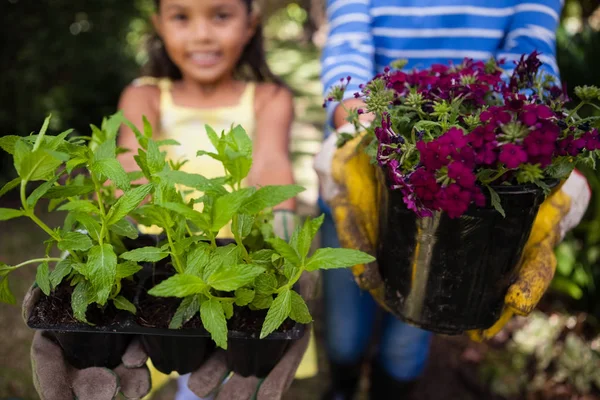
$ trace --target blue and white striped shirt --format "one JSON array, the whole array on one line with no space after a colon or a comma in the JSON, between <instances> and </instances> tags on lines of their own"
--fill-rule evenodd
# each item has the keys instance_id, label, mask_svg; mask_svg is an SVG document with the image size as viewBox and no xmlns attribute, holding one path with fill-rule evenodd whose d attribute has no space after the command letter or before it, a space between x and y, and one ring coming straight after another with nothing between
<instances>
[{"instance_id":1,"label":"blue and white striped shirt","mask_svg":"<svg viewBox=\"0 0 600 400\"><path fill-rule=\"evenodd\" d=\"M326 95L332 86L339 84L340 79L351 75L352 79L345 95L349 99L358 89L358 85L369 80L395 59L408 59L407 68L425 68L437 63L462 62L465 57L481 60L486 60L492 57L507 59L504 69L509 69L521 55L536 50L541 53L540 59L544 64L542 68L558 78L559 74L555 56L556 52L555 34L563 5L563 0L327 0L327 13L329 24L328 38L322 55L322 82ZM330 103L328 107L328 125L331 126L331 117L338 104Z\"/></svg>"}]
</instances>

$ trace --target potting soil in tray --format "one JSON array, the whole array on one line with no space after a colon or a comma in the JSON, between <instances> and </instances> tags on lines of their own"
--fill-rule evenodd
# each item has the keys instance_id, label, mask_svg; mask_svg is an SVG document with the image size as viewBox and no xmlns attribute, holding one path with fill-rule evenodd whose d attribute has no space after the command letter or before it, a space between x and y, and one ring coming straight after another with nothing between
<instances>
[{"instance_id":1,"label":"potting soil in tray","mask_svg":"<svg viewBox=\"0 0 600 400\"><path fill-rule=\"evenodd\" d=\"M180 329L168 329L169 324L182 299L172 298L160 298L149 296L141 283L125 282L121 294L132 300L137 309L136 315L116 309L110 303L103 314L96 305L90 306L86 315L91 325L79 322L72 316L71 303L72 288L66 284L62 285L49 297L43 296L34 307L28 321L31 328L44 330L46 335L51 337L61 345L69 362L78 368L97 366L116 367L133 334L139 334L145 349L157 369L166 374L176 371L183 374L196 370L215 351L215 346L208 332L204 329L198 313ZM294 342L304 335L305 327L289 319L277 330L264 339L258 339L268 310L253 311L246 308L235 307L233 316L228 322L228 340L227 361L230 369L244 376L255 375L261 377L268 374ZM158 277L148 286L152 287L166 277ZM139 294L131 296L135 291Z\"/></svg>"}]
</instances>

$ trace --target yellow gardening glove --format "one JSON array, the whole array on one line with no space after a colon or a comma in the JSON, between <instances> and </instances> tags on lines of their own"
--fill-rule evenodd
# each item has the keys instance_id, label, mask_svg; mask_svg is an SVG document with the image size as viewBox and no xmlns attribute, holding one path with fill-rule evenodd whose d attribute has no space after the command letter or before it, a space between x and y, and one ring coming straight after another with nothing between
<instances>
[{"instance_id":1,"label":"yellow gardening glove","mask_svg":"<svg viewBox=\"0 0 600 400\"><path fill-rule=\"evenodd\" d=\"M509 289L505 298L505 308L501 317L494 326L488 329L467 332L473 340L482 340L494 337L514 314L526 316L534 309L550 284L556 267L554 248L562 238L566 230L578 223L589 201L589 191L586 186L585 179L579 175L569 178L569 187L566 191L563 184L556 188L541 206L522 257L521 267L515 282ZM373 255L377 247L378 233L378 183L376 175L376 167L370 164L369 158L364 152L361 143L365 133L359 135L334 153L332 161L331 174L337 187L335 196L329 200L342 247L359 249ZM357 282L362 289L370 291L377 302L385 308L383 283L376 263L366 265L357 265L353 270ZM571 199L577 197L576 212L569 214L571 208ZM568 224L560 224L568 213Z\"/></svg>"},{"instance_id":2,"label":"yellow gardening glove","mask_svg":"<svg viewBox=\"0 0 600 400\"><path fill-rule=\"evenodd\" d=\"M548 288L553 278L557 262L554 252L555 247L561 239L561 221L569 212L571 204L571 198L562 189L562 183L546 200L541 206L533 226L532 231L524 250L520 269L516 281L510 286L505 298L505 307L499 320L491 328L484 330L476 330L467 332L471 340L480 341L489 339L496 335L514 315L527 316L534 310L541 298Z\"/></svg>"},{"instance_id":3,"label":"yellow gardening glove","mask_svg":"<svg viewBox=\"0 0 600 400\"><path fill-rule=\"evenodd\" d=\"M370 164L369 156L364 152L364 146L361 142L366 134L361 133L341 148L336 150L333 156L331 173L333 180L337 185L338 191L330 202L341 246L360 250L375 256L378 238L378 184L375 166ZM358 265L352 268L356 280L361 289L369 291L381 306L385 308L383 283L376 262L366 265Z\"/></svg>"}]
</instances>

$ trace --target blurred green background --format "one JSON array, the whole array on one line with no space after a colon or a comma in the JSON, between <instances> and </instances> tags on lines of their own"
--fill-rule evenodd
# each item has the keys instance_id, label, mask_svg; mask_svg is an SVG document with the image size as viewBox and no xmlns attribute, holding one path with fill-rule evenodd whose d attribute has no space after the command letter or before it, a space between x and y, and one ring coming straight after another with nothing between
<instances>
[{"instance_id":1,"label":"blurred green background","mask_svg":"<svg viewBox=\"0 0 600 400\"><path fill-rule=\"evenodd\" d=\"M0 36L3 40L0 49L0 135L16 134L26 135L39 129L46 115L53 114L51 130L73 129L86 134L90 123L99 123L102 117L115 111L120 91L139 74L146 59L144 44L151 31L147 18L152 14L152 0L0 0ZM293 152L298 182L308 188L301 201L303 213L314 213L317 194L316 177L312 170L312 156L318 151L324 118L319 77L319 50L325 36L323 0L261 0L271 67L295 89L297 118L293 132ZM559 262L549 302L553 311L560 311L568 315L585 315L586 322L597 334L600 308L600 175L584 170L594 193L587 215L583 221L556 250ZM598 0L566 0L557 39L559 64L562 78L571 90L579 84L600 85L600 9ZM5 228L0 243L0 260L7 261L11 258L7 248L10 238L13 251L19 252L28 241L9 237ZM5 154L0 151L0 186L14 177L14 170ZM5 395L31 390L19 389L9 390L3 381L3 365L0 365L0 400ZM564 340L558 335L553 340Z\"/></svg>"}]
</instances>

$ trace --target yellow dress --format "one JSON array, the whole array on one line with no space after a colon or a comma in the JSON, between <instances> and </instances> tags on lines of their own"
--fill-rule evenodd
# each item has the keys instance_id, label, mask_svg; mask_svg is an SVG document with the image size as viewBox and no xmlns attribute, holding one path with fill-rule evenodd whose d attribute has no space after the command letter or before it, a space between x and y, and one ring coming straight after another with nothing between
<instances>
[{"instance_id":1,"label":"yellow dress","mask_svg":"<svg viewBox=\"0 0 600 400\"><path fill-rule=\"evenodd\" d=\"M161 150L166 151L168 159L175 162L183 160L188 160L181 169L186 172L193 173L199 173L208 178L214 178L224 176L224 170L222 164L208 156L196 157L197 151L202 150L210 152L216 152L206 133L205 125L209 125L219 134L223 131L228 131L232 126L241 125L252 139L254 137L255 121L254 103L256 84L248 81L237 105L226 107L196 108L177 105L173 100L172 93L172 81L167 78L142 77L135 80L133 84L138 86L147 85L157 86L160 90L160 126L154 128L158 131L157 140L172 139L178 142L181 146L166 146ZM311 342L295 377L301 379L315 376L317 372L317 360L314 339L311 334ZM153 392L166 383L169 378L151 367L153 387ZM229 236L227 230L220 232L220 236ZM150 228L140 227L147 232L153 232Z\"/></svg>"}]
</instances>

